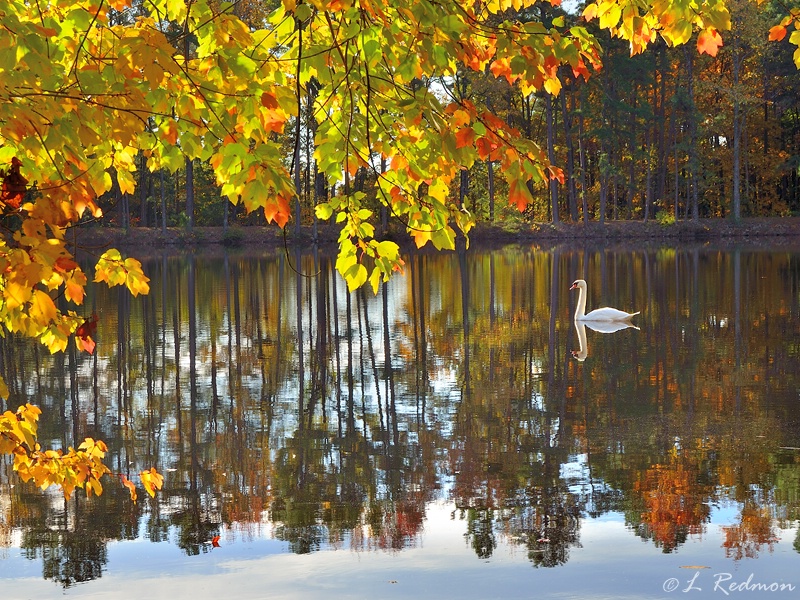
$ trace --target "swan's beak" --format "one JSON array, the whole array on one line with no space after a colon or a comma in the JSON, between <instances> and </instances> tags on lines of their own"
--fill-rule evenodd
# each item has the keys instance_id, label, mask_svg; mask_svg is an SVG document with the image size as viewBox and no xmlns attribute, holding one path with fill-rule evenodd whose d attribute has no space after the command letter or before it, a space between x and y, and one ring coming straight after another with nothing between
<instances>
[{"instance_id":1,"label":"swan's beak","mask_svg":"<svg viewBox=\"0 0 800 600\"><path fill-rule=\"evenodd\" d=\"M576 283L572 283L574 284L569 288L570 290L575 289L578 287Z\"/></svg>"}]
</instances>

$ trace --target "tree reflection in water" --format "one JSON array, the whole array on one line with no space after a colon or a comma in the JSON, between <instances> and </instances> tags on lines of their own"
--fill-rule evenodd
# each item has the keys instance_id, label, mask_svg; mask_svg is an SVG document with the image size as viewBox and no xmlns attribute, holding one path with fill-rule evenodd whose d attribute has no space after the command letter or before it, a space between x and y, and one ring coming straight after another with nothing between
<instances>
[{"instance_id":1,"label":"tree reflection in water","mask_svg":"<svg viewBox=\"0 0 800 600\"><path fill-rule=\"evenodd\" d=\"M0 542L9 547L17 531L26 556L42 560L44 575L67 586L102 575L110 541L140 538L174 543L189 555L209 551L217 534L234 542L270 534L301 554L331 548L398 551L419 544L430 502L448 502L477 558L489 559L502 543L523 546L533 566L552 567L566 563L580 543L581 521L613 512L623 514L632 532L668 553L709 527L712 506L725 502L738 507L738 522L725 527L724 555L749 558L774 547L777 529L797 519L800 432L796 421L800 330L796 298L800 283L799 255L695 250L547 252L508 247L504 251L412 256L405 275L372 292L347 293L328 256L312 253L253 257L235 254L151 258L144 263L152 284L151 295L137 299L103 289L93 289L86 305L101 315L96 355L47 355L10 337L0 341L1 370L12 392L9 409L28 400L43 407L42 440L66 446L89 435L107 440L112 470L130 476L144 465L155 465L166 475L163 492L134 506L111 481L100 498L77 497L68 502L18 483L4 461L0 480ZM567 287L578 275L589 280L603 302L642 307L639 328L592 336L592 349L573 361L575 333Z\"/></svg>"}]
</instances>

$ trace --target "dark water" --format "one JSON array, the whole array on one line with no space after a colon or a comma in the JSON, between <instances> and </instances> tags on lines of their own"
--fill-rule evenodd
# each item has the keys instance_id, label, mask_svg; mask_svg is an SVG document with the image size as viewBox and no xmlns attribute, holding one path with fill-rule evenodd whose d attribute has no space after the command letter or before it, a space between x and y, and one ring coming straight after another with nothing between
<instances>
[{"instance_id":1,"label":"dark water","mask_svg":"<svg viewBox=\"0 0 800 600\"><path fill-rule=\"evenodd\" d=\"M12 393L10 408L25 400L43 407L42 443L61 448L89 436L107 441L112 471L130 476L153 465L165 475L164 491L133 506L122 487L109 480L101 498L64 498L19 483L4 460L0 474L0 584L3 598L74 596L106 598L631 598L751 596L796 597L800 591L800 251L697 248L555 251L510 247L499 251L409 256L406 273L379 290L348 294L329 257L306 254L159 256L143 261L153 289L147 298L132 299L122 291L95 288L86 304L100 316L96 355L54 355L12 339L2 340L2 371ZM632 327L612 333L576 329L572 316L577 297L568 288L578 276L588 280L590 309L604 304L640 312Z\"/></svg>"}]
</instances>

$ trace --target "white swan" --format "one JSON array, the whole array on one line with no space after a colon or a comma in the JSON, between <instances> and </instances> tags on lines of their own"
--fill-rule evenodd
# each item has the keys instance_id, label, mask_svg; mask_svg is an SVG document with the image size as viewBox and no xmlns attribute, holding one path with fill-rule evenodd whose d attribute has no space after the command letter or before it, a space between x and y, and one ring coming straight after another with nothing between
<instances>
[{"instance_id":1,"label":"white swan","mask_svg":"<svg viewBox=\"0 0 800 600\"><path fill-rule=\"evenodd\" d=\"M584 280L580 279L574 282L570 289L579 289L579 297L574 317L575 321L591 321L614 322L622 322L630 320L634 316L640 313L639 311L632 313L625 312L614 308L606 307L596 309L585 315L587 289L587 285Z\"/></svg>"}]
</instances>

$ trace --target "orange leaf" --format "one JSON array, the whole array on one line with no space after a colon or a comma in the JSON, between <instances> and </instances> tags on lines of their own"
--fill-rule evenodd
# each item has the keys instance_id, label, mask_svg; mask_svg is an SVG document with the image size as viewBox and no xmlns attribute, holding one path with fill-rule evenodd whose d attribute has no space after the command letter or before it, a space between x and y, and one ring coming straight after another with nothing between
<instances>
[{"instance_id":1,"label":"orange leaf","mask_svg":"<svg viewBox=\"0 0 800 600\"><path fill-rule=\"evenodd\" d=\"M221 536L217 535L212 537L212 547L216 547L214 548L220 547L219 541Z\"/></svg>"},{"instance_id":2,"label":"orange leaf","mask_svg":"<svg viewBox=\"0 0 800 600\"><path fill-rule=\"evenodd\" d=\"M510 65L510 60L507 58L500 58L492 62L490 66L491 71L496 78L503 76L511 82L512 73Z\"/></svg>"},{"instance_id":3,"label":"orange leaf","mask_svg":"<svg viewBox=\"0 0 800 600\"><path fill-rule=\"evenodd\" d=\"M472 127L462 127L456 134L456 148L460 148L472 145L475 137L475 133Z\"/></svg>"},{"instance_id":4,"label":"orange leaf","mask_svg":"<svg viewBox=\"0 0 800 600\"><path fill-rule=\"evenodd\" d=\"M582 16L585 21L589 21L596 18L598 12L598 8L597 4L593 3L586 6L583 12Z\"/></svg>"},{"instance_id":5,"label":"orange leaf","mask_svg":"<svg viewBox=\"0 0 800 600\"><path fill-rule=\"evenodd\" d=\"M564 173L562 169L551 165L547 167L547 174L549 179L556 179L562 186L565 182L565 177Z\"/></svg>"},{"instance_id":6,"label":"orange leaf","mask_svg":"<svg viewBox=\"0 0 800 600\"><path fill-rule=\"evenodd\" d=\"M65 281L65 297L69 300L77 304L81 304L83 302L85 291L83 286L72 277Z\"/></svg>"},{"instance_id":7,"label":"orange leaf","mask_svg":"<svg viewBox=\"0 0 800 600\"><path fill-rule=\"evenodd\" d=\"M427 242L431 240L432 236L431 232L419 229L415 229L409 232L414 239L417 248L422 248Z\"/></svg>"},{"instance_id":8,"label":"orange leaf","mask_svg":"<svg viewBox=\"0 0 800 600\"><path fill-rule=\"evenodd\" d=\"M264 213L268 223L275 221L279 227L283 228L289 220L291 212L288 200L283 196L278 196L275 201L268 201L264 207Z\"/></svg>"},{"instance_id":9,"label":"orange leaf","mask_svg":"<svg viewBox=\"0 0 800 600\"><path fill-rule=\"evenodd\" d=\"M582 59L579 59L575 66L572 67L573 75L576 79L579 76L583 76L584 80L588 81L590 73L585 63Z\"/></svg>"},{"instance_id":10,"label":"orange leaf","mask_svg":"<svg viewBox=\"0 0 800 600\"><path fill-rule=\"evenodd\" d=\"M178 129L176 124L172 119L166 122L165 128L163 134L164 139L171 145L176 145L178 140Z\"/></svg>"},{"instance_id":11,"label":"orange leaf","mask_svg":"<svg viewBox=\"0 0 800 600\"><path fill-rule=\"evenodd\" d=\"M701 32L698 37L697 46L699 53L706 53L713 57L717 56L718 49L724 44L720 35L714 28L710 28Z\"/></svg>"},{"instance_id":12,"label":"orange leaf","mask_svg":"<svg viewBox=\"0 0 800 600\"><path fill-rule=\"evenodd\" d=\"M544 61L544 70L548 77L554 78L557 77L557 71L559 64L559 60L552 55L548 55Z\"/></svg>"},{"instance_id":13,"label":"orange leaf","mask_svg":"<svg viewBox=\"0 0 800 600\"><path fill-rule=\"evenodd\" d=\"M262 124L267 132L282 133L287 119L285 113L277 109L267 109L260 112Z\"/></svg>"},{"instance_id":14,"label":"orange leaf","mask_svg":"<svg viewBox=\"0 0 800 600\"><path fill-rule=\"evenodd\" d=\"M92 355L97 343L90 337L82 338L80 337L76 339L77 343L80 350L83 350Z\"/></svg>"},{"instance_id":15,"label":"orange leaf","mask_svg":"<svg viewBox=\"0 0 800 600\"><path fill-rule=\"evenodd\" d=\"M131 499L135 504L137 501L137 494L135 486L130 480L129 481L125 475L121 475L122 484L129 490Z\"/></svg>"},{"instance_id":16,"label":"orange leaf","mask_svg":"<svg viewBox=\"0 0 800 600\"><path fill-rule=\"evenodd\" d=\"M786 27L780 25L776 25L770 29L769 34L769 41L781 41L786 35L787 31Z\"/></svg>"},{"instance_id":17,"label":"orange leaf","mask_svg":"<svg viewBox=\"0 0 800 600\"><path fill-rule=\"evenodd\" d=\"M524 181L515 180L510 183L509 198L509 204L515 204L520 212L524 211L527 206L532 202L532 197Z\"/></svg>"},{"instance_id":18,"label":"orange leaf","mask_svg":"<svg viewBox=\"0 0 800 600\"><path fill-rule=\"evenodd\" d=\"M497 142L490 140L487 136L477 139L476 146L479 156L483 160L495 160L499 146Z\"/></svg>"}]
</instances>

